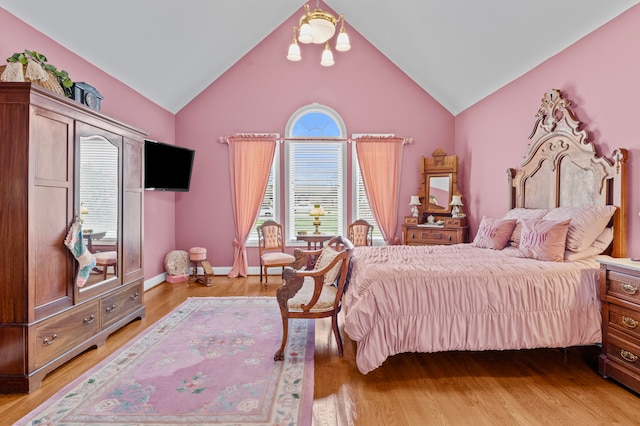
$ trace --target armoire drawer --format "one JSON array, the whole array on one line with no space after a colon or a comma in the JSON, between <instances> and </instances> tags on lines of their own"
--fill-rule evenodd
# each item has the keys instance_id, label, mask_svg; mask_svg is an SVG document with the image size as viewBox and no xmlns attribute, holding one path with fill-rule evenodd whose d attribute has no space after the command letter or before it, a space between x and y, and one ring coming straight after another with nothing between
<instances>
[{"instance_id":1,"label":"armoire drawer","mask_svg":"<svg viewBox=\"0 0 640 426\"><path fill-rule=\"evenodd\" d=\"M70 348L79 344L99 331L100 325L98 306L97 302L85 304L60 314L44 321L36 326L32 337L33 341L32 343L35 353L35 368L39 367L65 352Z\"/></svg>"},{"instance_id":2,"label":"armoire drawer","mask_svg":"<svg viewBox=\"0 0 640 426\"><path fill-rule=\"evenodd\" d=\"M105 328L124 317L128 314L134 311L142 305L143 297L143 291L142 282L129 285L124 288L106 296L101 300L102 320L102 326Z\"/></svg>"}]
</instances>

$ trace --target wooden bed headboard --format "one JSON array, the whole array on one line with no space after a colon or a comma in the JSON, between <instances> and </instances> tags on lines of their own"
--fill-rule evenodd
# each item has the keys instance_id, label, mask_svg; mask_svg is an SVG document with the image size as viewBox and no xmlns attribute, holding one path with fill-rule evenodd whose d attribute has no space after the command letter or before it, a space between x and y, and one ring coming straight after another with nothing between
<instances>
[{"instance_id":1,"label":"wooden bed headboard","mask_svg":"<svg viewBox=\"0 0 640 426\"><path fill-rule=\"evenodd\" d=\"M626 162L628 154L627 149L617 148L612 154L612 160L597 156L594 143L589 142L586 130L579 130L581 123L576 120L570 107L571 103L563 97L558 90L552 89L545 94L537 114L533 131L529 137L531 141L521 165L520 170L508 169L510 200L509 208L521 207L529 208L582 207L588 206L613 205L617 207L613 220L614 238L611 249L611 255L615 257L626 257Z\"/></svg>"}]
</instances>

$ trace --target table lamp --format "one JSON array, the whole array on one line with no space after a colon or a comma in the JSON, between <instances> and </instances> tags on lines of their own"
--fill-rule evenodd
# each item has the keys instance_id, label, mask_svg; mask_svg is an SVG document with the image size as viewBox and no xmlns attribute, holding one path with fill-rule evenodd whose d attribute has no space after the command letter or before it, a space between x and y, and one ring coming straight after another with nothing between
<instances>
[{"instance_id":1,"label":"table lamp","mask_svg":"<svg viewBox=\"0 0 640 426\"><path fill-rule=\"evenodd\" d=\"M319 229L318 229L321 223L319 219L319 216L323 216L324 214L323 208L322 208L320 204L315 204L313 208L310 210L309 215L314 217L315 218L313 224L315 228L314 234L320 234Z\"/></svg>"},{"instance_id":2,"label":"table lamp","mask_svg":"<svg viewBox=\"0 0 640 426\"><path fill-rule=\"evenodd\" d=\"M411 197L409 205L412 206L411 211L412 217L417 218L419 214L418 208L417 206L421 205L419 198L419 196L413 195Z\"/></svg>"},{"instance_id":3,"label":"table lamp","mask_svg":"<svg viewBox=\"0 0 640 426\"><path fill-rule=\"evenodd\" d=\"M463 195L453 195L450 204L451 207L452 205L452 217L456 218L460 217L464 217L465 216L461 213L460 206L464 205L461 200L462 196Z\"/></svg>"}]
</instances>

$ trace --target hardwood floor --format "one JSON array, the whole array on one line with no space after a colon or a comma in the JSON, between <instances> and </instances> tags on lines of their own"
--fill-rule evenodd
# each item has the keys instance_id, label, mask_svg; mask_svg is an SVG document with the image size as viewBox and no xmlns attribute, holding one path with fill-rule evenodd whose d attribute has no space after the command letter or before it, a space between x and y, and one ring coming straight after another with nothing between
<instances>
[{"instance_id":1,"label":"hardwood floor","mask_svg":"<svg viewBox=\"0 0 640 426\"><path fill-rule=\"evenodd\" d=\"M458 352L427 354L402 354L389 358L381 367L366 375L359 373L355 364L355 343L343 334L345 355L339 359L329 320L316 320L315 381L314 417L316 425L525 425L563 425L638 424L640 409L640 396L597 374L598 347L571 348L568 352L552 349L494 352ZM132 323L112 335L103 347L85 352L47 376L39 389L28 395L0 395L0 424L11 424L45 401L68 383L102 360L169 312L188 297L217 296L275 296L275 276L267 290L261 287L258 277L231 279L215 276L211 288L192 283L162 284L145 293L146 319Z\"/></svg>"}]
</instances>

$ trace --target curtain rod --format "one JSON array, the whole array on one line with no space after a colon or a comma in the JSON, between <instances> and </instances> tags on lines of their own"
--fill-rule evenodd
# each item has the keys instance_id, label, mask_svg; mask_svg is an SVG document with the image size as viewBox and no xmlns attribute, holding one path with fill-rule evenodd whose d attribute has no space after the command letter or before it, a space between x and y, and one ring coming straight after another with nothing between
<instances>
[{"instance_id":1,"label":"curtain rod","mask_svg":"<svg viewBox=\"0 0 640 426\"><path fill-rule=\"evenodd\" d=\"M346 143L356 142L358 138L336 138L304 137L274 137L275 141L282 143L288 141L318 141L341 142L348 142ZM272 136L272 134L242 134L241 136L249 137L262 136ZM411 138L402 138L404 144L411 144L414 140ZM228 143L230 137L219 137L221 143Z\"/></svg>"}]
</instances>

